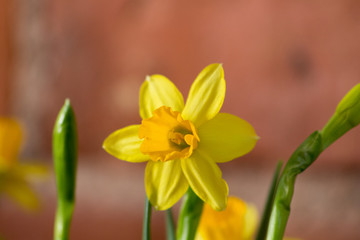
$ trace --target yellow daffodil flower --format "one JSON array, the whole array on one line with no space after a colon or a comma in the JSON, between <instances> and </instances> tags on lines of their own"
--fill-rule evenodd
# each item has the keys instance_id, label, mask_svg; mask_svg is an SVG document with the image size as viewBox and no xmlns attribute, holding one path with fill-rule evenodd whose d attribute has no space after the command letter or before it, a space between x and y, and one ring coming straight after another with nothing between
<instances>
[{"instance_id":1,"label":"yellow daffodil flower","mask_svg":"<svg viewBox=\"0 0 360 240\"><path fill-rule=\"evenodd\" d=\"M205 204L203 210L196 236L195 240L248 240L252 239L257 226L258 218L258 214L257 210L253 205L249 204L238 198L230 196L228 200L227 208L223 211L215 211L207 204Z\"/></svg>"},{"instance_id":2,"label":"yellow daffodil flower","mask_svg":"<svg viewBox=\"0 0 360 240\"><path fill-rule=\"evenodd\" d=\"M219 112L225 98L225 82L223 69L221 64L210 64L197 77L191 87L186 104L184 104L183 96L171 81L164 76L160 75L147 76L140 90L140 114L143 119L141 125L132 125L113 132L104 142L103 146L106 151L117 158L131 162L148 162L145 171L145 187L147 195L152 205L159 210L166 210L176 203L184 194L190 186L195 193L205 202L209 203L213 209L220 210L225 209L227 203L228 187L217 164L230 161L247 153L254 147L258 139L254 129L248 122L233 115Z\"/></svg>"},{"instance_id":3,"label":"yellow daffodil flower","mask_svg":"<svg viewBox=\"0 0 360 240\"><path fill-rule=\"evenodd\" d=\"M39 202L37 197L30 187L29 182L31 180L36 180L32 177L43 177L47 174L47 170L44 166L36 164L20 164L18 161L18 155L23 137L23 133L20 124L15 119L7 118L0 118L0 194L5 193L13 200L28 210L34 210L38 208Z\"/></svg>"},{"instance_id":4,"label":"yellow daffodil flower","mask_svg":"<svg viewBox=\"0 0 360 240\"><path fill-rule=\"evenodd\" d=\"M259 217L258 216L258 211L254 205L245 202L239 198L233 196L229 196L227 207L224 211L214 211L208 203L204 205L200 221L196 235L195 240L249 240L254 239L254 234L257 227ZM297 238L284 238L284 240L301 240Z\"/></svg>"}]
</instances>

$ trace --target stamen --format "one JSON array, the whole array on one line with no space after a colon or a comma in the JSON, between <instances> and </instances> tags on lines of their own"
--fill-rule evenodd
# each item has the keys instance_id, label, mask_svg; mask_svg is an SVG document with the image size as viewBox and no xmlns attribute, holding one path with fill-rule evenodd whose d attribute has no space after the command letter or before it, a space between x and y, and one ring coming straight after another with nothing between
<instances>
[{"instance_id":1,"label":"stamen","mask_svg":"<svg viewBox=\"0 0 360 240\"><path fill-rule=\"evenodd\" d=\"M184 137L181 133L177 132L174 132L174 130L171 130L169 133L169 140L173 142L178 145L179 145L184 142Z\"/></svg>"},{"instance_id":2,"label":"stamen","mask_svg":"<svg viewBox=\"0 0 360 240\"><path fill-rule=\"evenodd\" d=\"M143 120L139 130L139 138L144 139L140 147L141 152L150 156L153 161L163 161L186 158L190 156L195 148L196 149L200 140L193 124L188 120L183 120L180 113L176 111L172 111L169 107L163 106L154 111L151 118Z\"/></svg>"}]
</instances>

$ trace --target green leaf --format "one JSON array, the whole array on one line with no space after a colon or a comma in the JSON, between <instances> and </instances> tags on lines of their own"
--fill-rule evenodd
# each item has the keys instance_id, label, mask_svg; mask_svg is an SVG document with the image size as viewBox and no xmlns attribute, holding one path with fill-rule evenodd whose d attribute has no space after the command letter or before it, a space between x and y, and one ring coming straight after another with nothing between
<instances>
[{"instance_id":1,"label":"green leaf","mask_svg":"<svg viewBox=\"0 0 360 240\"><path fill-rule=\"evenodd\" d=\"M264 240L266 236L272 208L279 178L279 176L283 162L279 161L277 164L272 181L268 195L267 201L263 213L261 221L256 238L256 240Z\"/></svg>"}]
</instances>

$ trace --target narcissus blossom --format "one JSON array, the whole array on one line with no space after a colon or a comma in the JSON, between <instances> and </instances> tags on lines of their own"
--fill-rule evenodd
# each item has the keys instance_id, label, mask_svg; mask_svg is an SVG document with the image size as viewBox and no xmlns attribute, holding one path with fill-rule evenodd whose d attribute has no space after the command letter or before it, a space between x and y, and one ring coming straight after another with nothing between
<instances>
[{"instance_id":1,"label":"narcissus blossom","mask_svg":"<svg viewBox=\"0 0 360 240\"><path fill-rule=\"evenodd\" d=\"M197 232L195 240L248 240L252 239L257 226L258 218L258 213L256 208L251 204L247 203L240 199L236 197L230 196L228 200L227 208L223 211L215 211L207 204L205 204L203 210Z\"/></svg>"},{"instance_id":2,"label":"narcissus blossom","mask_svg":"<svg viewBox=\"0 0 360 240\"><path fill-rule=\"evenodd\" d=\"M225 209L227 203L228 187L217 164L230 161L247 153L254 147L258 139L254 129L247 121L230 114L219 112L225 98L225 82L223 69L221 64L211 64L201 71L192 85L185 105L181 93L169 79L161 75L148 76L140 88L140 115L143 119L141 125L132 125L113 132L104 142L103 146L106 151L117 158L131 162L147 162L145 173L145 187L147 195L152 205L159 210L164 210L170 208L182 197L189 187L205 202L209 203L213 209L220 210Z\"/></svg>"},{"instance_id":3,"label":"narcissus blossom","mask_svg":"<svg viewBox=\"0 0 360 240\"><path fill-rule=\"evenodd\" d=\"M255 239L255 231L258 224L259 216L257 208L252 204L246 202L239 198L233 196L229 196L227 207L224 211L214 211L208 203L204 205L198 228L197 229L195 240L251 240ZM285 237L283 240L300 240L302 239Z\"/></svg>"},{"instance_id":4,"label":"narcissus blossom","mask_svg":"<svg viewBox=\"0 0 360 240\"><path fill-rule=\"evenodd\" d=\"M21 127L17 120L11 118L1 117L0 120L0 196L3 192L14 201L26 209L33 210L39 207L39 203L38 198L31 188L29 182L32 180L40 179L47 175L47 169L45 166L38 164L30 164L20 163L18 160L18 156L23 136L23 132Z\"/></svg>"}]
</instances>

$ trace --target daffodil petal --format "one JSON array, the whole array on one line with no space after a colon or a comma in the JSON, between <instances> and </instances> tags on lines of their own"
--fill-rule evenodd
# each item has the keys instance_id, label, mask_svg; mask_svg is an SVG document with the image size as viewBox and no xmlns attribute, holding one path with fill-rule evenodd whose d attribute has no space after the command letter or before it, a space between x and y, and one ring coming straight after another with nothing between
<instances>
[{"instance_id":1,"label":"daffodil petal","mask_svg":"<svg viewBox=\"0 0 360 240\"><path fill-rule=\"evenodd\" d=\"M195 236L195 240L206 240L206 239L202 237L201 233L198 231L197 232Z\"/></svg>"},{"instance_id":2,"label":"daffodil petal","mask_svg":"<svg viewBox=\"0 0 360 240\"><path fill-rule=\"evenodd\" d=\"M154 110L162 106L170 107L173 111L177 111L181 112L184 106L184 102L183 97L181 93L171 81L164 76L160 75L153 75L151 76L147 76L145 81L142 85L140 91L140 97L139 101L140 109L140 115L142 119L146 119L151 117Z\"/></svg>"},{"instance_id":3,"label":"daffodil petal","mask_svg":"<svg viewBox=\"0 0 360 240\"><path fill-rule=\"evenodd\" d=\"M253 239L254 234L257 227L257 224L259 219L259 215L257 209L254 205L250 204L247 204L246 207L246 211L244 217L244 221L243 238L244 240L248 240Z\"/></svg>"},{"instance_id":4,"label":"daffodil petal","mask_svg":"<svg viewBox=\"0 0 360 240\"><path fill-rule=\"evenodd\" d=\"M227 239L235 239L248 240L252 239L253 234L256 228L258 217L257 209L251 204L249 204L238 198L237 197L229 196L228 200L227 207L224 211L215 211L207 204L204 205L200 222L197 231L196 240Z\"/></svg>"},{"instance_id":5,"label":"daffodil petal","mask_svg":"<svg viewBox=\"0 0 360 240\"><path fill-rule=\"evenodd\" d=\"M216 162L225 162L230 161L247 153L253 149L256 143L259 138L256 134L254 128L246 121L233 115L225 113L219 113L219 114L199 127L198 132L200 140L198 148L210 155Z\"/></svg>"},{"instance_id":6,"label":"daffodil petal","mask_svg":"<svg viewBox=\"0 0 360 240\"><path fill-rule=\"evenodd\" d=\"M205 202L209 204L215 210L219 211L225 209L227 204L228 188L227 184L223 178L222 180L222 174L220 169L214 161L208 156L200 151L196 150L189 158L181 160L181 166L185 176L187 179L192 190Z\"/></svg>"},{"instance_id":7,"label":"daffodil petal","mask_svg":"<svg viewBox=\"0 0 360 240\"><path fill-rule=\"evenodd\" d=\"M149 161L146 167L145 174L145 187L147 195L152 205L158 210L165 210L171 207L184 195L188 188L188 184L181 170L181 164L179 160L173 160L164 162L158 161L160 162Z\"/></svg>"},{"instance_id":8,"label":"daffodil petal","mask_svg":"<svg viewBox=\"0 0 360 240\"><path fill-rule=\"evenodd\" d=\"M3 165L10 165L16 161L17 161L18 155L20 148L23 135L22 129L19 123L15 119L7 118L0 118L0 164Z\"/></svg>"},{"instance_id":9,"label":"daffodil petal","mask_svg":"<svg viewBox=\"0 0 360 240\"><path fill-rule=\"evenodd\" d=\"M16 173L22 175L25 179L33 181L41 181L46 180L49 176L49 170L48 166L45 165L40 163L20 163L12 170L14 171L18 172Z\"/></svg>"},{"instance_id":10,"label":"daffodil petal","mask_svg":"<svg viewBox=\"0 0 360 240\"><path fill-rule=\"evenodd\" d=\"M239 239L243 240L243 233L244 217L246 209L246 203L237 198L229 196L226 209L222 211L217 211L213 210L209 204L205 204L203 208L201 219L197 230L198 234L204 239L208 240L213 239Z\"/></svg>"},{"instance_id":11,"label":"daffodil petal","mask_svg":"<svg viewBox=\"0 0 360 240\"><path fill-rule=\"evenodd\" d=\"M142 141L139 137L139 129L140 125L131 125L116 131L109 135L105 140L103 144L103 148L110 154L114 156L119 159L131 162L143 162L149 160L149 156L145 155L140 152L140 146Z\"/></svg>"},{"instance_id":12,"label":"daffodil petal","mask_svg":"<svg viewBox=\"0 0 360 240\"><path fill-rule=\"evenodd\" d=\"M17 176L7 176L10 178L7 178L5 182L1 185L1 191L3 191L15 202L24 208L28 210L35 210L39 208L39 202L38 198L29 185L24 179L20 178L14 178Z\"/></svg>"},{"instance_id":13,"label":"daffodil petal","mask_svg":"<svg viewBox=\"0 0 360 240\"><path fill-rule=\"evenodd\" d=\"M221 64L211 64L201 71L195 80L191 87L188 98L185 105L182 115L184 119L192 121L197 128L203 123L208 120L212 119L219 111L223 103L225 96L225 89L226 89L224 76L224 72Z\"/></svg>"}]
</instances>

